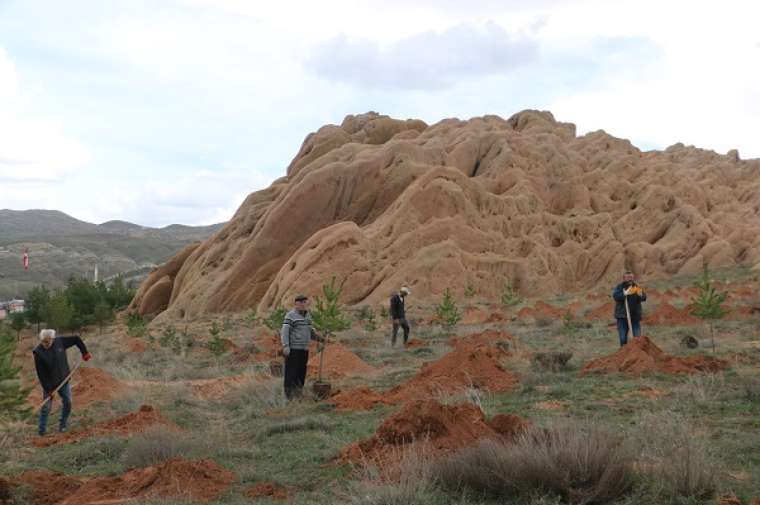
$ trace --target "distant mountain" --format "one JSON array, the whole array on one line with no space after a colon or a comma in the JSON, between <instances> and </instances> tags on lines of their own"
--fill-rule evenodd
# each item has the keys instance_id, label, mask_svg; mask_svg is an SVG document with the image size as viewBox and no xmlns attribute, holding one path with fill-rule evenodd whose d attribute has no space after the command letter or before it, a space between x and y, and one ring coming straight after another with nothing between
<instances>
[{"instance_id":1,"label":"distant mountain","mask_svg":"<svg viewBox=\"0 0 760 505\"><path fill-rule=\"evenodd\" d=\"M53 210L34 210L18 211L3 209L0 213L0 299L23 295L33 286L41 283L53 287L61 286L71 276L92 277L96 263L101 279L120 274L138 281L155 266L165 261L186 245L197 240L203 240L214 234L224 223L197 227L173 224L163 228L152 228L118 220L95 224L76 219L62 212ZM21 261L22 253L27 247L30 255L30 269L24 272Z\"/></svg>"}]
</instances>

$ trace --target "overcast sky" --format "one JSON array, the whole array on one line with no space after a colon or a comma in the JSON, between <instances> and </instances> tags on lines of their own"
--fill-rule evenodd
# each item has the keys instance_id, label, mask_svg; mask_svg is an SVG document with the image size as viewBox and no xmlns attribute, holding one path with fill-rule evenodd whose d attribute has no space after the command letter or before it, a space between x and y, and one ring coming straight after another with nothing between
<instances>
[{"instance_id":1,"label":"overcast sky","mask_svg":"<svg viewBox=\"0 0 760 505\"><path fill-rule=\"evenodd\" d=\"M0 209L51 208L91 222L122 219L145 225L204 224L228 220L246 195L280 177L306 135L326 123L340 123L345 115L373 110L399 118L420 118L431 123L447 117L467 118L487 114L509 115L527 108L550 109L559 120L577 123L579 133L603 129L644 149L663 148L679 141L722 152L736 148L743 158L760 157L760 3L747 1L695 2L691 1L409 0L360 1L136 0L113 1L0 0Z\"/></svg>"}]
</instances>

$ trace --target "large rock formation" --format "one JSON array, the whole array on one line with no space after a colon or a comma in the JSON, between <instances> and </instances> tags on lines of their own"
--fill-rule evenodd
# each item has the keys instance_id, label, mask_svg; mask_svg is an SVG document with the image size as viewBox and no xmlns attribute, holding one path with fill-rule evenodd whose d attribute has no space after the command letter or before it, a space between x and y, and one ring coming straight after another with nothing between
<instances>
[{"instance_id":1,"label":"large rock formation","mask_svg":"<svg viewBox=\"0 0 760 505\"><path fill-rule=\"evenodd\" d=\"M481 295L497 296L508 279L528 296L609 286L628 267L644 278L698 271L705 260L711 265L760 264L760 160L740 161L737 154L723 155L677 144L663 151L642 152L629 142L598 131L577 138L574 125L557 122L549 112L523 111L506 120L493 115L464 121L449 119L428 127L423 121L400 121L373 113L347 117L341 126L328 125L309 135L284 176L266 189L251 194L224 228L193 250L173 259L172 272L156 272L142 287L132 307L143 312L166 308L162 317L183 318L202 312L239 311L252 307L267 308L300 292L318 295L321 285L334 276L343 288L344 303L379 303L401 284L410 285L416 300L437 297L447 286L457 292L472 283Z\"/></svg>"}]
</instances>

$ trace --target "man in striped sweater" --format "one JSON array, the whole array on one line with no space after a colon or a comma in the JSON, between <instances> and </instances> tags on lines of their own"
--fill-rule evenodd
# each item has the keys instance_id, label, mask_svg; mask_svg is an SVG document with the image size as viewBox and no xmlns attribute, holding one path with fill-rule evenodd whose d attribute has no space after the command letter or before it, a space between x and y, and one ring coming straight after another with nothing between
<instances>
[{"instance_id":1,"label":"man in striped sweater","mask_svg":"<svg viewBox=\"0 0 760 505\"><path fill-rule=\"evenodd\" d=\"M284 378L284 388L285 394L288 399L301 396L305 381L309 354L309 346L311 339L322 343L325 339L314 330L312 316L308 310L309 300L305 295L298 295L295 299L295 308L286 314L281 331L282 352L285 357Z\"/></svg>"}]
</instances>

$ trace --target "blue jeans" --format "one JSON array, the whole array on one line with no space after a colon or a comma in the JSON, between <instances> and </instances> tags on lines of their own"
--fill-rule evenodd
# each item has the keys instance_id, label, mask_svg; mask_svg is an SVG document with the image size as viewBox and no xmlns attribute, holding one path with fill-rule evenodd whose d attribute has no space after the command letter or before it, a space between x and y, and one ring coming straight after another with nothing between
<instances>
[{"instance_id":1,"label":"blue jeans","mask_svg":"<svg viewBox=\"0 0 760 505\"><path fill-rule=\"evenodd\" d=\"M623 318L617 318L617 328L621 347L622 346L627 344L627 338L628 328L627 319ZM632 323L633 336L638 337L641 335L640 320L632 320L631 325Z\"/></svg>"},{"instance_id":2,"label":"blue jeans","mask_svg":"<svg viewBox=\"0 0 760 505\"><path fill-rule=\"evenodd\" d=\"M62 404L62 409L59 424L59 431L67 427L67 422L70 415L72 406L71 401L71 393L70 382L68 382L59 389L57 393L61 400ZM40 435L44 435L46 431L48 419L51 407L51 402L47 401L40 411L38 432ZM43 396L45 393L43 390Z\"/></svg>"}]
</instances>

